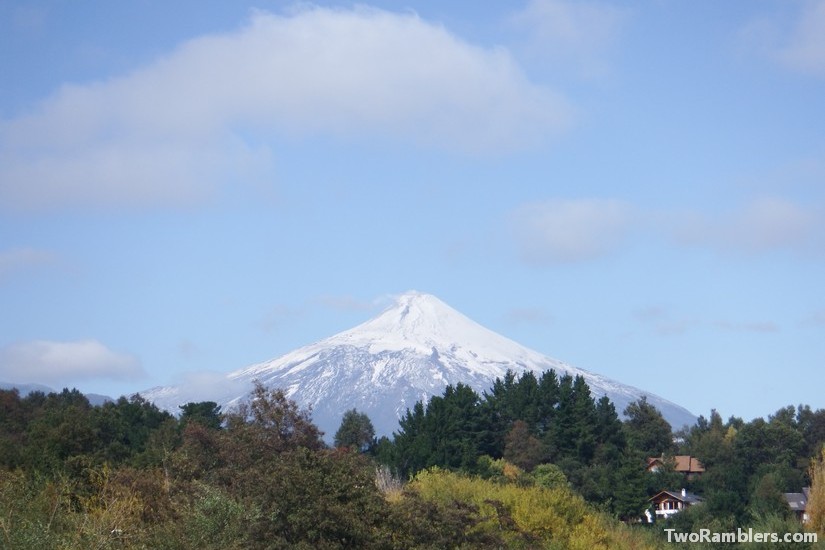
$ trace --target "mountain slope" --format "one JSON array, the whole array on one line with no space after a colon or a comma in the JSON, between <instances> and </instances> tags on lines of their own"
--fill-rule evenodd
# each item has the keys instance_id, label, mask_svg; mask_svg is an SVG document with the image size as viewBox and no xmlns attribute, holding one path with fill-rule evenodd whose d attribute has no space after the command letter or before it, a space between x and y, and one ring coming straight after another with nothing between
<instances>
[{"instance_id":1,"label":"mountain slope","mask_svg":"<svg viewBox=\"0 0 825 550\"><path fill-rule=\"evenodd\" d=\"M417 401L442 393L447 384L465 383L480 393L489 389L496 377L502 377L509 368L518 374L531 370L537 373L552 368L559 374L582 375L596 398L607 395L620 413L629 402L644 396L657 407L675 428L695 422L695 416L685 409L650 393L574 367L536 352L481 326L445 304L433 295L411 292L400 296L395 304L373 319L355 327L272 360L250 366L227 375L225 390L215 399L226 408L238 403L245 396L253 381L258 380L268 387L281 387L301 405L312 407L313 418L331 440L345 410L355 408L369 415L379 435L388 435L398 429L398 418ZM160 406L176 412L179 404L204 399L187 395L186 387L160 387L141 393Z\"/></svg>"}]
</instances>

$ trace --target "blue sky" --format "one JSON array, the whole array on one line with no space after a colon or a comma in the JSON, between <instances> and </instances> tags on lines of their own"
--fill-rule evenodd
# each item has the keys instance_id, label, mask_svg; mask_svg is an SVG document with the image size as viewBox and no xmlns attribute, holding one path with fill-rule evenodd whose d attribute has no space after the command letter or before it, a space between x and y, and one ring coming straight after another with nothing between
<instances>
[{"instance_id":1,"label":"blue sky","mask_svg":"<svg viewBox=\"0 0 825 550\"><path fill-rule=\"evenodd\" d=\"M371 318L396 294L412 289L429 292L493 330L558 359L648 390L706 416L712 408L748 419L801 403L824 408L822 389L825 352L825 1L639 2L526 1L521 3L431 2L322 3L150 2L2 2L0 10L0 379L117 395L167 383L209 384L218 374L277 356Z\"/></svg>"}]
</instances>

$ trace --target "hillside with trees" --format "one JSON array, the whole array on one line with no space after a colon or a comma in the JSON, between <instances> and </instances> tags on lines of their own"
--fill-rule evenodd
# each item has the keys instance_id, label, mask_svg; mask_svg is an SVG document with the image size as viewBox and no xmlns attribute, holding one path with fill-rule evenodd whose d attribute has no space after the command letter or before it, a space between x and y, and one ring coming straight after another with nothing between
<instances>
[{"instance_id":1,"label":"hillside with trees","mask_svg":"<svg viewBox=\"0 0 825 550\"><path fill-rule=\"evenodd\" d=\"M630 404L622 421L610 400L593 398L584 379L547 373L504 376L481 396L462 384L408 410L393 438L375 440L370 418L354 409L346 412L330 448L309 414L279 390L258 386L238 409L224 412L213 402L187 403L176 418L137 396L92 407L76 389L46 395L37 391L22 398L15 390L0 390L0 539L2 548L156 548L160 549L215 548L665 548L663 528L726 530L749 526L785 533L803 529L782 500L782 493L811 486L811 527L822 532L825 503L824 465L825 411L789 407L764 420L722 419L715 413L676 435L654 407L643 400ZM683 486L702 495L705 502L654 526L640 523L652 493ZM680 454L696 455L707 467L701 478L687 480L669 467L652 474L645 470L647 457Z\"/></svg>"}]
</instances>

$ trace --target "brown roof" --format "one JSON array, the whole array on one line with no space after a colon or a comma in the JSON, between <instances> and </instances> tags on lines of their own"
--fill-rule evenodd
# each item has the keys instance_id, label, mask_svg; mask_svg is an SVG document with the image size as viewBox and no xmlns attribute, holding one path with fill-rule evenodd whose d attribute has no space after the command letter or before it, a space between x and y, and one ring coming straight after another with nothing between
<instances>
[{"instance_id":1,"label":"brown roof","mask_svg":"<svg viewBox=\"0 0 825 550\"><path fill-rule=\"evenodd\" d=\"M703 464L697 459L688 455L678 455L674 457L676 464L675 469L677 472L694 473L700 473L705 471Z\"/></svg>"},{"instance_id":2,"label":"brown roof","mask_svg":"<svg viewBox=\"0 0 825 550\"><path fill-rule=\"evenodd\" d=\"M673 457L675 464L675 471L682 473L701 473L705 471L703 464L697 459L689 455L677 455ZM664 464L665 459L662 457L652 457L647 460L649 468L658 462L660 464Z\"/></svg>"},{"instance_id":3,"label":"brown roof","mask_svg":"<svg viewBox=\"0 0 825 550\"><path fill-rule=\"evenodd\" d=\"M659 502L663 500L677 500L689 504L693 504L704 501L703 499L697 495L686 491L684 495L679 491L670 491L664 490L649 498L648 500L652 502Z\"/></svg>"}]
</instances>

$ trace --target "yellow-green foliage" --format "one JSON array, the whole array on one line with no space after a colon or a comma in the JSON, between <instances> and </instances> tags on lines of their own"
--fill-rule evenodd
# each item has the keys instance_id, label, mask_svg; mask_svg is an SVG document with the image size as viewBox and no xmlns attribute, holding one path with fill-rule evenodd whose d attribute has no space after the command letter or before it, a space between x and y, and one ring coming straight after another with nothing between
<instances>
[{"instance_id":1,"label":"yellow-green foliage","mask_svg":"<svg viewBox=\"0 0 825 550\"><path fill-rule=\"evenodd\" d=\"M624 525L589 508L582 498L565 488L550 489L534 486L528 487L469 477L435 468L418 473L410 487L425 499L448 505L456 501L477 506L482 520L476 528L498 533L512 547L589 549L654 548Z\"/></svg>"},{"instance_id":2,"label":"yellow-green foliage","mask_svg":"<svg viewBox=\"0 0 825 550\"><path fill-rule=\"evenodd\" d=\"M21 472L0 471L0 548L12 550L16 549L45 548L57 550L127 548L141 548L141 541L146 533L143 503L131 488L112 482L112 472L106 467L89 472L87 483L82 486L75 482L64 479L51 480L28 476Z\"/></svg>"},{"instance_id":3,"label":"yellow-green foliage","mask_svg":"<svg viewBox=\"0 0 825 550\"><path fill-rule=\"evenodd\" d=\"M807 506L808 518L808 528L813 531L818 532L821 536L825 537L825 446L823 446L819 455L813 460L809 471L811 480L811 484Z\"/></svg>"}]
</instances>

